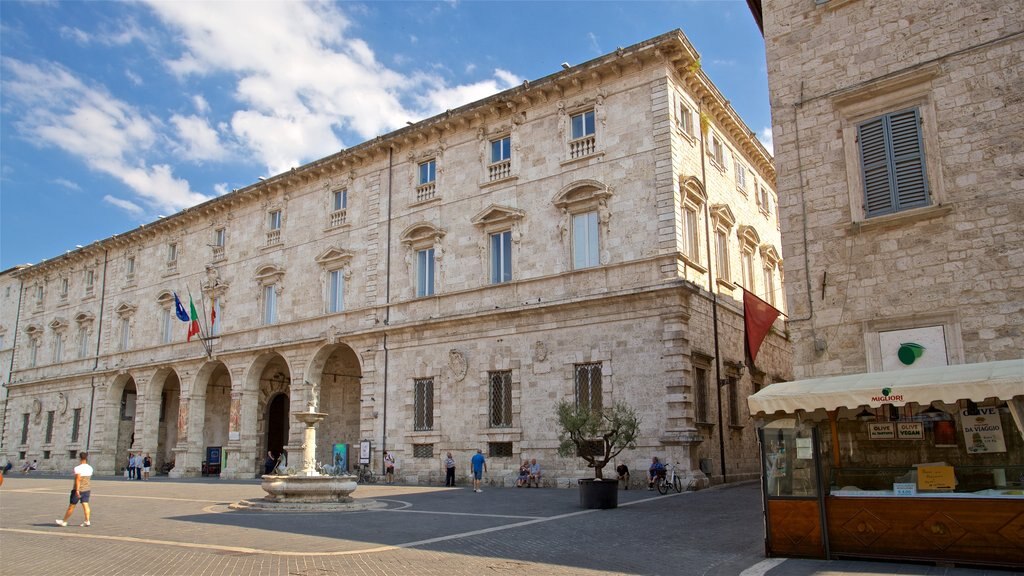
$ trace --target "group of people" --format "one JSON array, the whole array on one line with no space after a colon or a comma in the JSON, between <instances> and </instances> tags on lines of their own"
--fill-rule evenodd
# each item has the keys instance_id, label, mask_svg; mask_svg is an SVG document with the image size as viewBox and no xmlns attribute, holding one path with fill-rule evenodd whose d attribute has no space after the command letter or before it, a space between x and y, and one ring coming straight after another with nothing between
<instances>
[{"instance_id":1,"label":"group of people","mask_svg":"<svg viewBox=\"0 0 1024 576\"><path fill-rule=\"evenodd\" d=\"M483 474L487 471L486 459L481 449L477 449L476 453L471 459L471 469L473 476L473 487L474 493L478 493L482 492L481 486L483 478ZM455 487L455 479L456 463L451 452L446 452L446 457L443 462L443 468L445 472L445 487Z\"/></svg>"},{"instance_id":2,"label":"group of people","mask_svg":"<svg viewBox=\"0 0 1024 576\"><path fill-rule=\"evenodd\" d=\"M536 459L532 459L528 461L524 459L519 469L519 474L515 484L516 487L525 487L529 488L531 484L538 488L540 487L541 477L541 468Z\"/></svg>"},{"instance_id":3,"label":"group of people","mask_svg":"<svg viewBox=\"0 0 1024 576\"><path fill-rule=\"evenodd\" d=\"M133 454L129 452L126 469L126 479L131 480L148 480L150 476L152 468L152 458L148 453L143 456L142 453Z\"/></svg>"}]
</instances>

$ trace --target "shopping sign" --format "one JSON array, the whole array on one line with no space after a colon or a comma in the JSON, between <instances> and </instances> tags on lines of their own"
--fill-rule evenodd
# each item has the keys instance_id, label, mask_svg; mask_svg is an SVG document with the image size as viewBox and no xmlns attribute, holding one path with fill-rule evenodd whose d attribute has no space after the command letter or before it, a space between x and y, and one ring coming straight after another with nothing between
<instances>
[{"instance_id":1,"label":"shopping sign","mask_svg":"<svg viewBox=\"0 0 1024 576\"><path fill-rule=\"evenodd\" d=\"M961 410L961 420L965 444L968 453L993 453L1006 451L1003 433L998 409L990 407L980 407L974 414L972 410Z\"/></svg>"}]
</instances>

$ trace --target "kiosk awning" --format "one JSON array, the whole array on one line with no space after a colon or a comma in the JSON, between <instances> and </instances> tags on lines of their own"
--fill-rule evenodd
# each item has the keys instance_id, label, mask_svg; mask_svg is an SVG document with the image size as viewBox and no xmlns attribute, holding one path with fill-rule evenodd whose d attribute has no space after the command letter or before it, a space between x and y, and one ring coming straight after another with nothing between
<instances>
[{"instance_id":1,"label":"kiosk awning","mask_svg":"<svg viewBox=\"0 0 1024 576\"><path fill-rule=\"evenodd\" d=\"M833 410L844 407L853 408L860 406L879 407L885 404L900 406L912 402L926 406L935 400L950 404L962 399L980 401L993 397L1010 401L1016 396L1024 398L1024 359L1011 360L884 372L851 374L810 379L772 384L748 398L748 407L752 415L780 412L793 413L798 410L813 411L818 409Z\"/></svg>"}]
</instances>

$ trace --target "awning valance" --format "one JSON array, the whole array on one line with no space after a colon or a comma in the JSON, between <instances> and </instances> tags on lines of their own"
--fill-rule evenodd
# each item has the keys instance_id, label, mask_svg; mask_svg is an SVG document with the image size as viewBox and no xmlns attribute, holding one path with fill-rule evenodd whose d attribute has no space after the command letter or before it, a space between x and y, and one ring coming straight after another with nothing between
<instances>
[{"instance_id":1,"label":"awning valance","mask_svg":"<svg viewBox=\"0 0 1024 576\"><path fill-rule=\"evenodd\" d=\"M878 407L887 404L898 406L913 402L925 406L936 400L950 404L962 399L980 401L993 397L1006 400L1024 396L1024 359L1011 360L872 373L848 374L772 384L748 398L748 407L752 415L780 412L793 413L798 410L813 411L818 409L833 410L844 407L853 408L860 406Z\"/></svg>"}]
</instances>

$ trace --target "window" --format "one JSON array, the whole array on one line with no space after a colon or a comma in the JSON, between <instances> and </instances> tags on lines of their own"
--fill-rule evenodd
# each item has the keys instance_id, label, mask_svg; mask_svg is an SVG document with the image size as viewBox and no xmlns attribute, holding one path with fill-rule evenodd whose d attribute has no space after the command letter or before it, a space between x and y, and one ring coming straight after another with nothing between
<instances>
[{"instance_id":1,"label":"window","mask_svg":"<svg viewBox=\"0 0 1024 576\"><path fill-rule=\"evenodd\" d=\"M268 223L270 230L281 230L282 216L281 210L274 210L269 213Z\"/></svg>"},{"instance_id":2,"label":"window","mask_svg":"<svg viewBox=\"0 0 1024 576\"><path fill-rule=\"evenodd\" d=\"M573 269L579 269L593 267L599 265L598 212L594 211L573 215Z\"/></svg>"},{"instance_id":3,"label":"window","mask_svg":"<svg viewBox=\"0 0 1024 576\"><path fill-rule=\"evenodd\" d=\"M512 376L510 371L489 372L489 392L490 396L489 407L489 424L491 428L512 427Z\"/></svg>"},{"instance_id":4,"label":"window","mask_svg":"<svg viewBox=\"0 0 1024 576\"><path fill-rule=\"evenodd\" d=\"M74 443L79 441L79 434L81 422L81 418L82 408L76 408L73 410L72 423L71 438L70 442Z\"/></svg>"},{"instance_id":5,"label":"window","mask_svg":"<svg viewBox=\"0 0 1024 576\"><path fill-rule=\"evenodd\" d=\"M166 344L171 343L174 335L172 334L173 328L172 311L169 309L163 309L161 312L161 343Z\"/></svg>"},{"instance_id":6,"label":"window","mask_svg":"<svg viewBox=\"0 0 1024 576\"><path fill-rule=\"evenodd\" d=\"M510 144L511 140L510 136L504 136L506 137L491 141L491 158L490 162L493 164L508 160L510 159Z\"/></svg>"},{"instance_id":7,"label":"window","mask_svg":"<svg viewBox=\"0 0 1024 576\"><path fill-rule=\"evenodd\" d=\"M575 140L589 136L595 135L595 115L593 109L592 110L577 114L571 116L571 138Z\"/></svg>"},{"instance_id":8,"label":"window","mask_svg":"<svg viewBox=\"0 0 1024 576\"><path fill-rule=\"evenodd\" d=\"M763 278L765 293L765 300L774 307L776 307L776 300L774 276L774 267L766 265L763 270Z\"/></svg>"},{"instance_id":9,"label":"window","mask_svg":"<svg viewBox=\"0 0 1024 576\"><path fill-rule=\"evenodd\" d=\"M882 115L857 126L857 141L859 146L864 193L864 208L866 216L870 217L893 213L930 204L929 189L925 171L920 114L917 108Z\"/></svg>"},{"instance_id":10,"label":"window","mask_svg":"<svg viewBox=\"0 0 1024 576\"><path fill-rule=\"evenodd\" d=\"M344 279L342 270L335 270L330 272L329 277L328 302L328 313L334 313L344 311L343 294L344 296Z\"/></svg>"},{"instance_id":11,"label":"window","mask_svg":"<svg viewBox=\"0 0 1024 576\"><path fill-rule=\"evenodd\" d=\"M436 180L436 160L430 160L419 164L419 175L418 184L423 185L435 182Z\"/></svg>"},{"instance_id":12,"label":"window","mask_svg":"<svg viewBox=\"0 0 1024 576\"><path fill-rule=\"evenodd\" d=\"M61 285L60 294L61 298L65 298L68 296L69 286L69 282L67 278L61 278Z\"/></svg>"},{"instance_id":13,"label":"window","mask_svg":"<svg viewBox=\"0 0 1024 576\"><path fill-rule=\"evenodd\" d=\"M129 390L125 389L122 393L122 397L120 407L120 420L134 420L136 413L137 394L134 389Z\"/></svg>"},{"instance_id":14,"label":"window","mask_svg":"<svg viewBox=\"0 0 1024 576\"><path fill-rule=\"evenodd\" d=\"M434 247L417 251L417 285L416 293L417 297L429 296L434 294L434 281L435 273L434 266L435 260L434 256L435 252Z\"/></svg>"},{"instance_id":15,"label":"window","mask_svg":"<svg viewBox=\"0 0 1024 576\"><path fill-rule=\"evenodd\" d=\"M575 385L576 405L579 407L588 407L593 411L600 411L602 408L602 366L600 362L595 363L588 363L575 365Z\"/></svg>"},{"instance_id":16,"label":"window","mask_svg":"<svg viewBox=\"0 0 1024 576\"><path fill-rule=\"evenodd\" d=\"M416 191L416 201L424 201L432 199L436 197L436 160L432 159L418 164L418 175Z\"/></svg>"},{"instance_id":17,"label":"window","mask_svg":"<svg viewBox=\"0 0 1024 576\"><path fill-rule=\"evenodd\" d=\"M94 289L94 283L95 275L93 270L87 270L85 273L85 292L87 295L92 293Z\"/></svg>"},{"instance_id":18,"label":"window","mask_svg":"<svg viewBox=\"0 0 1024 576\"><path fill-rule=\"evenodd\" d=\"M87 358L89 353L88 329L84 326L80 326L78 330L77 343L78 341L78 358Z\"/></svg>"},{"instance_id":19,"label":"window","mask_svg":"<svg viewBox=\"0 0 1024 576\"><path fill-rule=\"evenodd\" d=\"M174 267L177 262L177 249L178 247L176 243L170 243L167 247L167 261L168 267Z\"/></svg>"},{"instance_id":20,"label":"window","mask_svg":"<svg viewBox=\"0 0 1024 576\"><path fill-rule=\"evenodd\" d=\"M23 413L21 432L20 444L27 444L29 428L30 413ZM20 457L23 459L24 457Z\"/></svg>"},{"instance_id":21,"label":"window","mask_svg":"<svg viewBox=\"0 0 1024 576\"><path fill-rule=\"evenodd\" d=\"M263 287L263 325L271 325L277 323L277 294L274 285L268 285Z\"/></svg>"},{"instance_id":22,"label":"window","mask_svg":"<svg viewBox=\"0 0 1024 576\"><path fill-rule=\"evenodd\" d=\"M413 444L413 458L434 458L434 444Z\"/></svg>"},{"instance_id":23,"label":"window","mask_svg":"<svg viewBox=\"0 0 1024 576\"><path fill-rule=\"evenodd\" d=\"M54 339L51 359L52 363L58 363L62 362L63 354L63 336L61 331L53 334Z\"/></svg>"},{"instance_id":24,"label":"window","mask_svg":"<svg viewBox=\"0 0 1024 576\"><path fill-rule=\"evenodd\" d=\"M708 410L708 373L707 369L699 367L694 367L694 374L693 393L694 403L694 413L695 421L699 423L705 423L710 422Z\"/></svg>"},{"instance_id":25,"label":"window","mask_svg":"<svg viewBox=\"0 0 1024 576\"><path fill-rule=\"evenodd\" d=\"M333 192L333 211L343 210L347 209L347 189L341 189Z\"/></svg>"},{"instance_id":26,"label":"window","mask_svg":"<svg viewBox=\"0 0 1024 576\"><path fill-rule=\"evenodd\" d=\"M123 351L128 350L130 342L130 319L124 316L120 321L120 350Z\"/></svg>"},{"instance_id":27,"label":"window","mask_svg":"<svg viewBox=\"0 0 1024 576\"><path fill-rule=\"evenodd\" d=\"M694 136L693 125L693 114L690 108L680 96L679 101L677 120L677 126L682 132L690 136Z\"/></svg>"},{"instance_id":28,"label":"window","mask_svg":"<svg viewBox=\"0 0 1024 576\"><path fill-rule=\"evenodd\" d=\"M742 284L749 292L755 292L753 280L754 276L753 255L751 251L745 249L741 251Z\"/></svg>"},{"instance_id":29,"label":"window","mask_svg":"<svg viewBox=\"0 0 1024 576\"><path fill-rule=\"evenodd\" d=\"M734 376L729 376L726 383L728 388L728 397L729 425L734 426L742 426L740 412L741 399L739 396L738 378Z\"/></svg>"},{"instance_id":30,"label":"window","mask_svg":"<svg viewBox=\"0 0 1024 576\"><path fill-rule=\"evenodd\" d=\"M767 214L771 213L771 194L766 186L762 185L760 188L760 193L758 200L759 207L762 213Z\"/></svg>"},{"instance_id":31,"label":"window","mask_svg":"<svg viewBox=\"0 0 1024 576\"><path fill-rule=\"evenodd\" d=\"M735 174L737 189L746 195L746 176L747 170L740 161L736 160L735 163Z\"/></svg>"},{"instance_id":32,"label":"window","mask_svg":"<svg viewBox=\"0 0 1024 576\"><path fill-rule=\"evenodd\" d=\"M513 455L513 446L512 442L488 442L488 457L495 458L511 458Z\"/></svg>"},{"instance_id":33,"label":"window","mask_svg":"<svg viewBox=\"0 0 1024 576\"><path fill-rule=\"evenodd\" d=\"M214 246L223 248L225 246L226 234L226 230L223 228L217 228L214 233Z\"/></svg>"},{"instance_id":34,"label":"window","mask_svg":"<svg viewBox=\"0 0 1024 576\"><path fill-rule=\"evenodd\" d=\"M708 152L711 156L713 161L719 168L724 169L725 165L724 160L724 151L722 143L718 136L714 132L710 132L710 148Z\"/></svg>"},{"instance_id":35,"label":"window","mask_svg":"<svg viewBox=\"0 0 1024 576\"><path fill-rule=\"evenodd\" d=\"M42 306L44 297L44 287L40 285L36 287L36 298L35 298L37 306Z\"/></svg>"},{"instance_id":36,"label":"window","mask_svg":"<svg viewBox=\"0 0 1024 576\"><path fill-rule=\"evenodd\" d=\"M690 204L684 204L682 217L684 251L684 255L694 262L699 262L700 258L699 241L698 208Z\"/></svg>"},{"instance_id":37,"label":"window","mask_svg":"<svg viewBox=\"0 0 1024 576\"><path fill-rule=\"evenodd\" d=\"M716 262L718 269L718 277L723 280L730 281L729 251L728 242L728 234L726 230L718 229L715 234L716 244Z\"/></svg>"},{"instance_id":38,"label":"window","mask_svg":"<svg viewBox=\"0 0 1024 576\"><path fill-rule=\"evenodd\" d=\"M45 437L44 444L48 444L52 443L53 428L54 422L55 411L48 411L46 420Z\"/></svg>"},{"instance_id":39,"label":"window","mask_svg":"<svg viewBox=\"0 0 1024 576\"><path fill-rule=\"evenodd\" d=\"M347 189L336 190L332 194L331 205L332 209L329 218L329 227L336 227L346 223L347 219Z\"/></svg>"},{"instance_id":40,"label":"window","mask_svg":"<svg viewBox=\"0 0 1024 576\"><path fill-rule=\"evenodd\" d=\"M34 367L37 365L38 355L39 342L38 338L29 338L29 367Z\"/></svg>"},{"instance_id":41,"label":"window","mask_svg":"<svg viewBox=\"0 0 1024 576\"><path fill-rule=\"evenodd\" d=\"M434 414L433 399L433 378L428 379L418 379L414 381L414 429L417 431L428 431L433 429L433 418Z\"/></svg>"},{"instance_id":42,"label":"window","mask_svg":"<svg viewBox=\"0 0 1024 576\"><path fill-rule=\"evenodd\" d=\"M135 266L136 260L134 256L130 256L126 259L125 272L126 280L132 280L135 275Z\"/></svg>"},{"instance_id":43,"label":"window","mask_svg":"<svg viewBox=\"0 0 1024 576\"><path fill-rule=\"evenodd\" d=\"M490 250L491 272L490 277L492 285L511 281L512 277L511 247L512 239L511 231L505 231L490 235Z\"/></svg>"}]
</instances>

